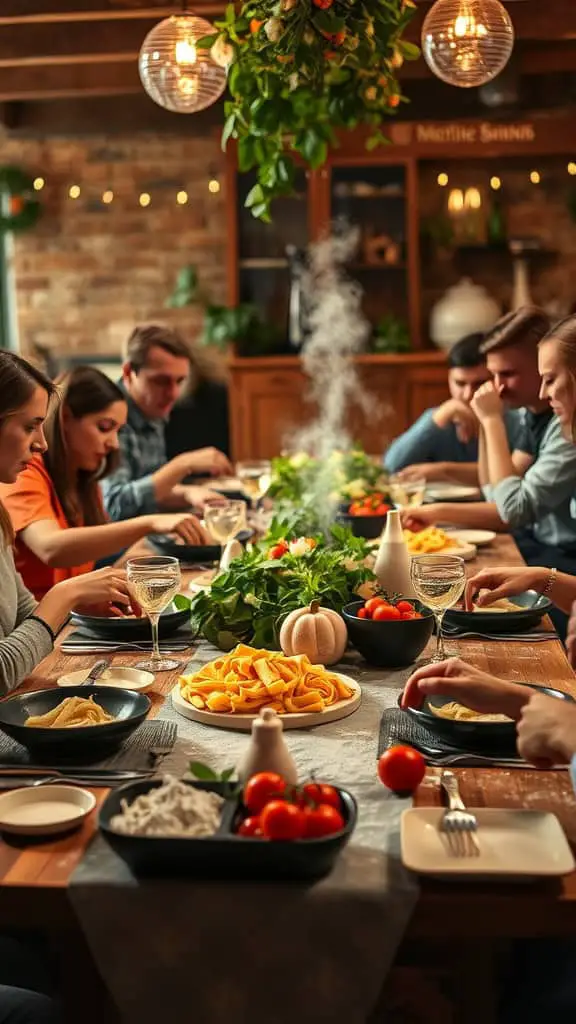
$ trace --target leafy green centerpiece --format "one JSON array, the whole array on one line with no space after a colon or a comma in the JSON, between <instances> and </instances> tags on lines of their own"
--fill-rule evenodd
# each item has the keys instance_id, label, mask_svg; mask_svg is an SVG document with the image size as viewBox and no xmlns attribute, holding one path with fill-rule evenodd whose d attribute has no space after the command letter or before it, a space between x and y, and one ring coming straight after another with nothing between
<instances>
[{"instance_id":1,"label":"leafy green centerpiece","mask_svg":"<svg viewBox=\"0 0 576 1024\"><path fill-rule=\"evenodd\" d=\"M380 462L366 454L362 449L357 447L347 451L334 450L325 462L302 451L272 459L272 479L268 494L272 498L297 505L309 498L321 497L323 501L327 500L334 505L365 497L373 490L386 491L387 476Z\"/></svg>"}]
</instances>

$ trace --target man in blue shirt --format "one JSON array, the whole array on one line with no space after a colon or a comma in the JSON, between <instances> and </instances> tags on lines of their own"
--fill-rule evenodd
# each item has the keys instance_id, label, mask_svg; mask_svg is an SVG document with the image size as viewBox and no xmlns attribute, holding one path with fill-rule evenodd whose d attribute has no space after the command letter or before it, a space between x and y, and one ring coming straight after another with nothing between
<instances>
[{"instance_id":1,"label":"man in blue shirt","mask_svg":"<svg viewBox=\"0 0 576 1024\"><path fill-rule=\"evenodd\" d=\"M427 410L404 434L394 440L384 455L384 466L391 473L399 473L403 478L457 482L478 487L478 422L470 407L474 393L491 378L481 349L485 336L477 332L463 338L449 352L448 386L451 398L438 407ZM518 425L517 413L508 413L507 425L512 441Z\"/></svg>"}]
</instances>

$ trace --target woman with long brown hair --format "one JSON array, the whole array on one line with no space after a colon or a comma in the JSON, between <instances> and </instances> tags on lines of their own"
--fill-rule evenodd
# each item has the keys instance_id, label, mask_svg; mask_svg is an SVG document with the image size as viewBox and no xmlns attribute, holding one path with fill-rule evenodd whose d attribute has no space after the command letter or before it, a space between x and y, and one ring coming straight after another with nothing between
<instances>
[{"instance_id":1,"label":"woman with long brown hair","mask_svg":"<svg viewBox=\"0 0 576 1024\"><path fill-rule=\"evenodd\" d=\"M188 544L209 543L208 535L196 518L188 513L147 515L114 523L108 522L101 499L99 481L113 471L119 460L118 432L126 421L127 407L124 394L111 380L94 367L76 367L57 382L60 400L51 402L45 425L46 444L36 449L13 481L0 485L0 497L10 518L15 537L15 560L24 582L39 599L57 582L90 571L97 560L111 555L152 533L176 533Z\"/></svg>"}]
</instances>

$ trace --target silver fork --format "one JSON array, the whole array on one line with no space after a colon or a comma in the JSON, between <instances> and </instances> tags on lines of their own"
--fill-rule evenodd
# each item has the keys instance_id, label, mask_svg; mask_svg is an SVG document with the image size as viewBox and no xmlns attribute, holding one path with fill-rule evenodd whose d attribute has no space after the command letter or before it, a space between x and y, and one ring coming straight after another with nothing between
<instances>
[{"instance_id":1,"label":"silver fork","mask_svg":"<svg viewBox=\"0 0 576 1024\"><path fill-rule=\"evenodd\" d=\"M442 772L441 783L448 797L449 807L444 813L441 825L441 830L446 833L451 854L457 857L479 856L480 848L476 834L477 830L477 818L467 810L460 796L457 780L453 772L446 770Z\"/></svg>"}]
</instances>

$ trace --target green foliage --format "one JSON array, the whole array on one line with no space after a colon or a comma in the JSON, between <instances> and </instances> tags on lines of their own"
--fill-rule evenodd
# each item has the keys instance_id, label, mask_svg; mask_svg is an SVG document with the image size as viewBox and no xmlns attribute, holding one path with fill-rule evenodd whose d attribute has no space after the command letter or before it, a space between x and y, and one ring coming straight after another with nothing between
<instances>
[{"instance_id":1,"label":"green foliage","mask_svg":"<svg viewBox=\"0 0 576 1024\"><path fill-rule=\"evenodd\" d=\"M294 176L294 156L299 156L313 169L325 163L330 145L336 144L336 130L366 126L370 132L369 149L386 141L380 129L388 116L393 115L402 99L395 71L404 61L418 58L419 49L401 38L416 9L413 0L244 0L237 9L230 3L223 21L216 22L217 36L209 36L199 44L224 49L228 55L230 99L226 102L222 147L232 138L238 141L238 161L241 172L256 168L258 180L245 200L255 217L269 221L271 200L292 192Z\"/></svg>"},{"instance_id":2,"label":"green foliage","mask_svg":"<svg viewBox=\"0 0 576 1024\"><path fill-rule=\"evenodd\" d=\"M376 352L384 354L409 352L411 348L409 331L405 322L393 314L387 314L380 319L375 328L372 344L372 349Z\"/></svg>"},{"instance_id":3,"label":"green foliage","mask_svg":"<svg viewBox=\"0 0 576 1024\"><path fill-rule=\"evenodd\" d=\"M309 516L314 506L330 502L334 505L352 498L361 497L374 490L386 490L386 476L380 463L369 456L358 446L347 451L335 451L325 460L319 460L301 452L272 459L272 480L267 494L277 500L297 506L303 515Z\"/></svg>"}]
</instances>

